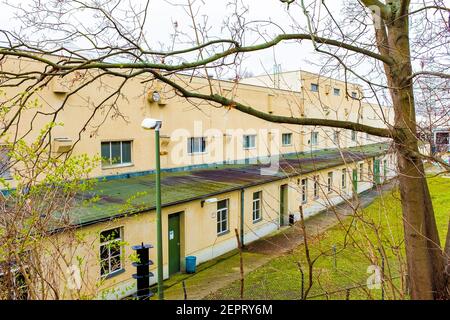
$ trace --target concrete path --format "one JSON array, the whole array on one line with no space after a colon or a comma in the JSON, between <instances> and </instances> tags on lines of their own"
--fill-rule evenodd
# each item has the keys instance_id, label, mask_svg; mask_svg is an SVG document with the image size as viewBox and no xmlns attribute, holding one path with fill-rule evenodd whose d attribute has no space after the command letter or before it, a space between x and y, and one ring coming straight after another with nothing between
<instances>
[{"instance_id":1,"label":"concrete path","mask_svg":"<svg viewBox=\"0 0 450 320\"><path fill-rule=\"evenodd\" d=\"M231 252L199 266L197 271L194 275L182 274L176 275L164 282L165 288L165 299L178 300L184 299L183 280L185 284L187 299L192 300L199 300L240 278L239 259L238 251L235 250ZM276 257L289 252L294 249L302 243L303 237L299 222L290 227L286 227L271 235L253 242L247 245L243 253L244 269L245 274L254 270ZM333 208L328 209L305 220L307 234L314 236L337 224L342 219L351 214L356 204L343 203ZM363 208L369 205L383 192L390 190L396 186L396 182L392 181L379 187L367 191L359 195L359 207Z\"/></svg>"}]
</instances>

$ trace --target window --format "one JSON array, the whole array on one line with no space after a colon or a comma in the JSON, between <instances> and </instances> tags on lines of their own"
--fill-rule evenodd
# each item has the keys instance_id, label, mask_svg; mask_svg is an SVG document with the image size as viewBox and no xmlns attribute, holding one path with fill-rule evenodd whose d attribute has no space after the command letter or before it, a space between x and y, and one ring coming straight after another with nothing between
<instances>
[{"instance_id":1,"label":"window","mask_svg":"<svg viewBox=\"0 0 450 320\"><path fill-rule=\"evenodd\" d=\"M320 91L319 90L319 88L318 84L312 83L311 84L311 91L316 92Z\"/></svg>"},{"instance_id":2,"label":"window","mask_svg":"<svg viewBox=\"0 0 450 320\"><path fill-rule=\"evenodd\" d=\"M306 203L307 201L307 179L302 179L301 182L301 191L302 203Z\"/></svg>"},{"instance_id":3,"label":"window","mask_svg":"<svg viewBox=\"0 0 450 320\"><path fill-rule=\"evenodd\" d=\"M101 232L100 235L100 272L102 277L107 276L122 269L123 269L122 262L122 241L123 237L122 232L122 228L119 227Z\"/></svg>"},{"instance_id":4,"label":"window","mask_svg":"<svg viewBox=\"0 0 450 320\"><path fill-rule=\"evenodd\" d=\"M357 93L356 92L352 92L351 95L353 99L357 99Z\"/></svg>"},{"instance_id":5,"label":"window","mask_svg":"<svg viewBox=\"0 0 450 320\"><path fill-rule=\"evenodd\" d=\"M341 185L342 189L345 189L347 184L346 171L346 169L342 169L341 177L342 181L341 179Z\"/></svg>"},{"instance_id":6,"label":"window","mask_svg":"<svg viewBox=\"0 0 450 320\"><path fill-rule=\"evenodd\" d=\"M101 149L102 165L103 167L114 166L118 166L127 164L131 164L131 141L111 141L107 142L101 142Z\"/></svg>"},{"instance_id":7,"label":"window","mask_svg":"<svg viewBox=\"0 0 450 320\"><path fill-rule=\"evenodd\" d=\"M313 189L314 196L313 194L314 198L315 199L319 198L319 176L315 176L314 179L314 191Z\"/></svg>"},{"instance_id":8,"label":"window","mask_svg":"<svg viewBox=\"0 0 450 320\"><path fill-rule=\"evenodd\" d=\"M311 144L313 145L317 145L318 143L318 132L311 132Z\"/></svg>"},{"instance_id":9,"label":"window","mask_svg":"<svg viewBox=\"0 0 450 320\"><path fill-rule=\"evenodd\" d=\"M251 149L256 147L256 135L244 135L243 138L243 148L246 149Z\"/></svg>"},{"instance_id":10,"label":"window","mask_svg":"<svg viewBox=\"0 0 450 320\"><path fill-rule=\"evenodd\" d=\"M340 89L338 88L334 88L333 92L334 94L334 96L339 96L340 94Z\"/></svg>"},{"instance_id":11,"label":"window","mask_svg":"<svg viewBox=\"0 0 450 320\"><path fill-rule=\"evenodd\" d=\"M16 263L16 262L11 261L8 263L4 262L0 264L0 288L2 288L2 292L0 294L0 299L5 300L7 299L12 300L28 300L28 288L24 274ZM27 266L22 266L22 267L26 273L28 272ZM6 269L9 268L9 270Z\"/></svg>"},{"instance_id":12,"label":"window","mask_svg":"<svg viewBox=\"0 0 450 320\"><path fill-rule=\"evenodd\" d=\"M364 168L364 163L360 163L359 166L360 175L359 173L360 178L360 182L361 181L363 180Z\"/></svg>"},{"instance_id":13,"label":"window","mask_svg":"<svg viewBox=\"0 0 450 320\"><path fill-rule=\"evenodd\" d=\"M190 137L192 138L188 138L188 152L189 154L204 153L206 150L206 138L204 137Z\"/></svg>"},{"instance_id":14,"label":"window","mask_svg":"<svg viewBox=\"0 0 450 320\"><path fill-rule=\"evenodd\" d=\"M351 134L351 140L353 141L357 141L357 132L356 131L352 131Z\"/></svg>"},{"instance_id":15,"label":"window","mask_svg":"<svg viewBox=\"0 0 450 320\"><path fill-rule=\"evenodd\" d=\"M329 172L328 174L327 185L327 189L328 193L331 193L332 192L333 180L333 172Z\"/></svg>"},{"instance_id":16,"label":"window","mask_svg":"<svg viewBox=\"0 0 450 320\"><path fill-rule=\"evenodd\" d=\"M217 234L220 235L226 233L228 230L228 199L226 199L218 202L217 203Z\"/></svg>"},{"instance_id":17,"label":"window","mask_svg":"<svg viewBox=\"0 0 450 320\"><path fill-rule=\"evenodd\" d=\"M288 146L292 144L292 133L283 133L282 136L282 145L284 146Z\"/></svg>"},{"instance_id":18,"label":"window","mask_svg":"<svg viewBox=\"0 0 450 320\"><path fill-rule=\"evenodd\" d=\"M338 144L339 143L340 133L339 131L335 130L333 134L333 139L334 143Z\"/></svg>"},{"instance_id":19,"label":"window","mask_svg":"<svg viewBox=\"0 0 450 320\"><path fill-rule=\"evenodd\" d=\"M0 178L7 179L12 179L12 177L10 171L10 157L9 153L10 149L5 146L0 146Z\"/></svg>"},{"instance_id":20,"label":"window","mask_svg":"<svg viewBox=\"0 0 450 320\"><path fill-rule=\"evenodd\" d=\"M259 221L262 219L261 210L261 204L262 192L260 191L253 193L253 204L252 202L253 221L254 223Z\"/></svg>"}]
</instances>

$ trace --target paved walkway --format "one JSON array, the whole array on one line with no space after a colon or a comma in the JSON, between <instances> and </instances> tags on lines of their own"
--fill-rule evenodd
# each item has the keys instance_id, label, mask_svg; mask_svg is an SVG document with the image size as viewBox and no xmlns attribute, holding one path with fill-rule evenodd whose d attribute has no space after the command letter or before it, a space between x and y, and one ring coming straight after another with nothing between
<instances>
[{"instance_id":1,"label":"paved walkway","mask_svg":"<svg viewBox=\"0 0 450 320\"><path fill-rule=\"evenodd\" d=\"M206 263L199 265L196 273L192 275L184 274L179 274L172 277L164 282L165 288L165 298L176 300L184 299L183 280L185 284L187 299L192 300L196 300L201 299L240 278L239 259L238 251L235 250L231 252ZM276 257L287 253L294 249L302 243L303 237L298 221L294 226L282 228L280 231L247 245L243 253L244 267L245 274L254 270ZM390 190L396 185L395 180L376 188L374 188L359 195L359 202L354 204L344 203L317 214L305 220L305 226L309 235L314 236L335 225L342 219L352 213L355 205L364 208L371 204L380 194L380 189L382 192Z\"/></svg>"}]
</instances>

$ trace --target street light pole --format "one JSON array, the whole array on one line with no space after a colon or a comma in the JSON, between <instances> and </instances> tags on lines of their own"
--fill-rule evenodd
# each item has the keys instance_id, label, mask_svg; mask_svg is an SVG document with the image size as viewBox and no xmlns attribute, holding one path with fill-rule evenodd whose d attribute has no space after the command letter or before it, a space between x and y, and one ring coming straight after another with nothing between
<instances>
[{"instance_id":1,"label":"street light pole","mask_svg":"<svg viewBox=\"0 0 450 320\"><path fill-rule=\"evenodd\" d=\"M162 121L155 119L145 118L142 122L141 127L147 130L155 129L155 165L156 177L155 181L156 187L156 203L157 237L157 267L158 297L161 301L164 299L163 286L163 253L162 234L161 199L161 190L160 167L160 130L162 125Z\"/></svg>"},{"instance_id":2,"label":"street light pole","mask_svg":"<svg viewBox=\"0 0 450 320\"><path fill-rule=\"evenodd\" d=\"M161 205L161 191L160 168L160 133L161 123L155 127L155 144L156 162L155 166L156 172L156 204L157 226L157 255L158 289L158 300L164 300L163 285L163 257L162 234L162 228Z\"/></svg>"}]
</instances>

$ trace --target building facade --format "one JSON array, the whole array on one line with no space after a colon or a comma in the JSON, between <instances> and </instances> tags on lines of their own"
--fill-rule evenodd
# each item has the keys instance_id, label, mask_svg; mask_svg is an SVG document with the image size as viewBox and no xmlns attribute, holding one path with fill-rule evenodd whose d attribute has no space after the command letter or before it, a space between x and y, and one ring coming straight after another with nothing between
<instances>
[{"instance_id":1,"label":"building facade","mask_svg":"<svg viewBox=\"0 0 450 320\"><path fill-rule=\"evenodd\" d=\"M39 137L39 129L53 122L50 146L55 157L70 150L71 156L85 154L90 157L99 156L101 160L91 173L91 178L100 178L94 192L100 200L93 205L73 208L73 223L89 241L91 247L77 249L77 256L83 257L88 268L85 276L95 282L100 282L100 297L121 298L136 292L135 281L131 276L135 271L128 256L132 254L131 246L142 243L156 244L154 184L155 154L153 134L140 128L142 119L148 117L162 120L160 151L162 170L164 278L184 270L184 257L194 255L200 264L237 248L235 228L245 244L265 236L299 219L300 206L307 218L395 176L395 160L385 140L361 133L322 127L311 127L270 123L235 110L232 106L220 106L200 101L187 100L177 95L175 91L159 82L137 77L129 80L116 95L114 90L121 86L120 79L107 75L77 90L96 76L94 71L84 74L74 74L65 79L54 79L35 94L34 106L21 111L21 121L14 135L4 135L4 143L22 135L29 144ZM358 122L384 128L392 116L390 108L378 108L364 101L361 87L301 71L274 76L265 76L246 79L241 83L173 74L172 80L186 88L205 93L214 92L267 113L295 117L324 118ZM8 153L4 150L2 176L10 182L10 188L15 188L14 173L26 169L19 166L8 167ZM40 68L36 62L9 58L2 68L32 70ZM20 94L19 86L5 90L5 97ZM121 243L120 250L105 250L109 241ZM64 292L70 297L70 289L65 281L60 281ZM152 250L151 259L156 262L156 250ZM152 269L156 280L156 264ZM106 233L111 236L104 242Z\"/></svg>"}]
</instances>

